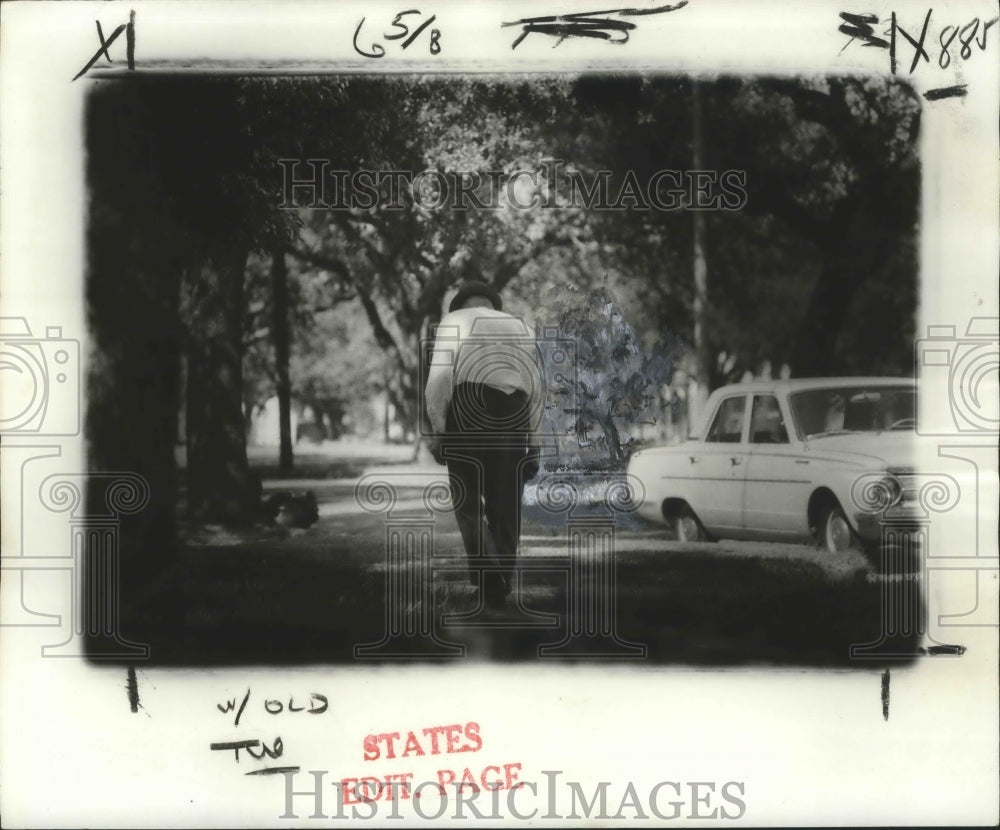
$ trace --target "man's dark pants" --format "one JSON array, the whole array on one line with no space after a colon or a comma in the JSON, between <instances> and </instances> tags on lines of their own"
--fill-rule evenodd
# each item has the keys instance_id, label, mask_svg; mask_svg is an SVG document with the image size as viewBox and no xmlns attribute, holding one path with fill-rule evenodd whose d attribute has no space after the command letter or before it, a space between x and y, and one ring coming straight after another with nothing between
<instances>
[{"instance_id":1,"label":"man's dark pants","mask_svg":"<svg viewBox=\"0 0 1000 830\"><path fill-rule=\"evenodd\" d=\"M455 514L468 558L470 582L475 586L480 585L487 600L496 600L511 592L519 538L523 484L522 471L526 458L530 420L527 395L521 392L507 393L483 384L462 383L455 387L447 419L446 436L442 443L448 469Z\"/></svg>"}]
</instances>

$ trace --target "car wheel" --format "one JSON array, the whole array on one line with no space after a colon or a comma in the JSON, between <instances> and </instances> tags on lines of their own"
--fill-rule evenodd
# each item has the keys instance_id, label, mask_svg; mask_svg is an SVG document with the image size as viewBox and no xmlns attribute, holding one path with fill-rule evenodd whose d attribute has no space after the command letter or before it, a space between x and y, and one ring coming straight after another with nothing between
<instances>
[{"instance_id":1,"label":"car wheel","mask_svg":"<svg viewBox=\"0 0 1000 830\"><path fill-rule=\"evenodd\" d=\"M836 553L850 550L863 551L863 547L857 535L851 527L841 507L835 503L824 508L821 513L818 526L818 536L821 546L829 552Z\"/></svg>"},{"instance_id":2,"label":"car wheel","mask_svg":"<svg viewBox=\"0 0 1000 830\"><path fill-rule=\"evenodd\" d=\"M707 533L696 515L686 503L674 517L674 527L678 542L701 542L708 541Z\"/></svg>"}]
</instances>

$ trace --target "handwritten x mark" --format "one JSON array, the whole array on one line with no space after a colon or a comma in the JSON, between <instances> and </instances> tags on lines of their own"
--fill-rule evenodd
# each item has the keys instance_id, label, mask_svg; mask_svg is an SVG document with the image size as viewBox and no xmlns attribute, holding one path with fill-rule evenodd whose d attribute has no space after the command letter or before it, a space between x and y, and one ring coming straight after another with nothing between
<instances>
[{"instance_id":1,"label":"handwritten x mark","mask_svg":"<svg viewBox=\"0 0 1000 830\"><path fill-rule=\"evenodd\" d=\"M87 64L76 74L72 80L75 81L87 72L100 58L103 54L110 64L111 60L108 50L110 46L126 28L126 24L122 24L118 26L107 40L104 39L103 32L100 23L97 21L97 30L101 46Z\"/></svg>"},{"instance_id":2,"label":"handwritten x mark","mask_svg":"<svg viewBox=\"0 0 1000 830\"><path fill-rule=\"evenodd\" d=\"M607 40L617 44L623 44L629 40L629 32L635 29L637 24L631 22L600 16L607 15L619 15L623 17L645 16L675 11L687 5L687 0L680 2L646 9L636 8L626 8L601 11L532 17L503 23L501 27L522 26L522 32L511 45L514 50L529 34L538 33L557 37L555 47L570 37L585 37ZM623 36L613 40L614 33L619 33Z\"/></svg>"},{"instance_id":3,"label":"handwritten x mark","mask_svg":"<svg viewBox=\"0 0 1000 830\"><path fill-rule=\"evenodd\" d=\"M129 23L120 25L114 30L109 38L105 39L102 27L99 21L95 20L100 47L84 67L72 78L73 82L85 74L103 55L109 63L113 63L108 49L125 30L126 34L126 57L129 70L133 70L135 66L134 56L135 46L135 11L131 10L129 14Z\"/></svg>"}]
</instances>

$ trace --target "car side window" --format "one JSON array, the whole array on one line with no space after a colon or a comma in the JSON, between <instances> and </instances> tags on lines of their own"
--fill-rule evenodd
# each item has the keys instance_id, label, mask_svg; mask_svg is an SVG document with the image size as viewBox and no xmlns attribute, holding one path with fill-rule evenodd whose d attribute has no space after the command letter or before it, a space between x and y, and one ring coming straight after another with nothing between
<instances>
[{"instance_id":1,"label":"car side window","mask_svg":"<svg viewBox=\"0 0 1000 830\"><path fill-rule=\"evenodd\" d=\"M739 443L742 437L746 406L746 399L745 394L724 399L721 404L706 438L707 442L732 443Z\"/></svg>"},{"instance_id":2,"label":"car side window","mask_svg":"<svg viewBox=\"0 0 1000 830\"><path fill-rule=\"evenodd\" d=\"M754 399L751 417L751 432L750 439L751 443L758 444L768 443L773 444L787 444L789 440L777 398L772 395L756 395Z\"/></svg>"}]
</instances>

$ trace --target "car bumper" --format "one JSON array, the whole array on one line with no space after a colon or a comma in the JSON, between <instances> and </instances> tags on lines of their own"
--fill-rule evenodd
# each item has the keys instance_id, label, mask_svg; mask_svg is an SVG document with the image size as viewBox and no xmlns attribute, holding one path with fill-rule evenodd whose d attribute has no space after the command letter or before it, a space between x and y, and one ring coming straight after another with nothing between
<instances>
[{"instance_id":1,"label":"car bumper","mask_svg":"<svg viewBox=\"0 0 1000 830\"><path fill-rule=\"evenodd\" d=\"M922 532L926 524L926 515L915 506L901 505L888 510L875 513L858 512L854 516L857 531L860 537L866 541L875 542L904 534L914 535Z\"/></svg>"}]
</instances>

